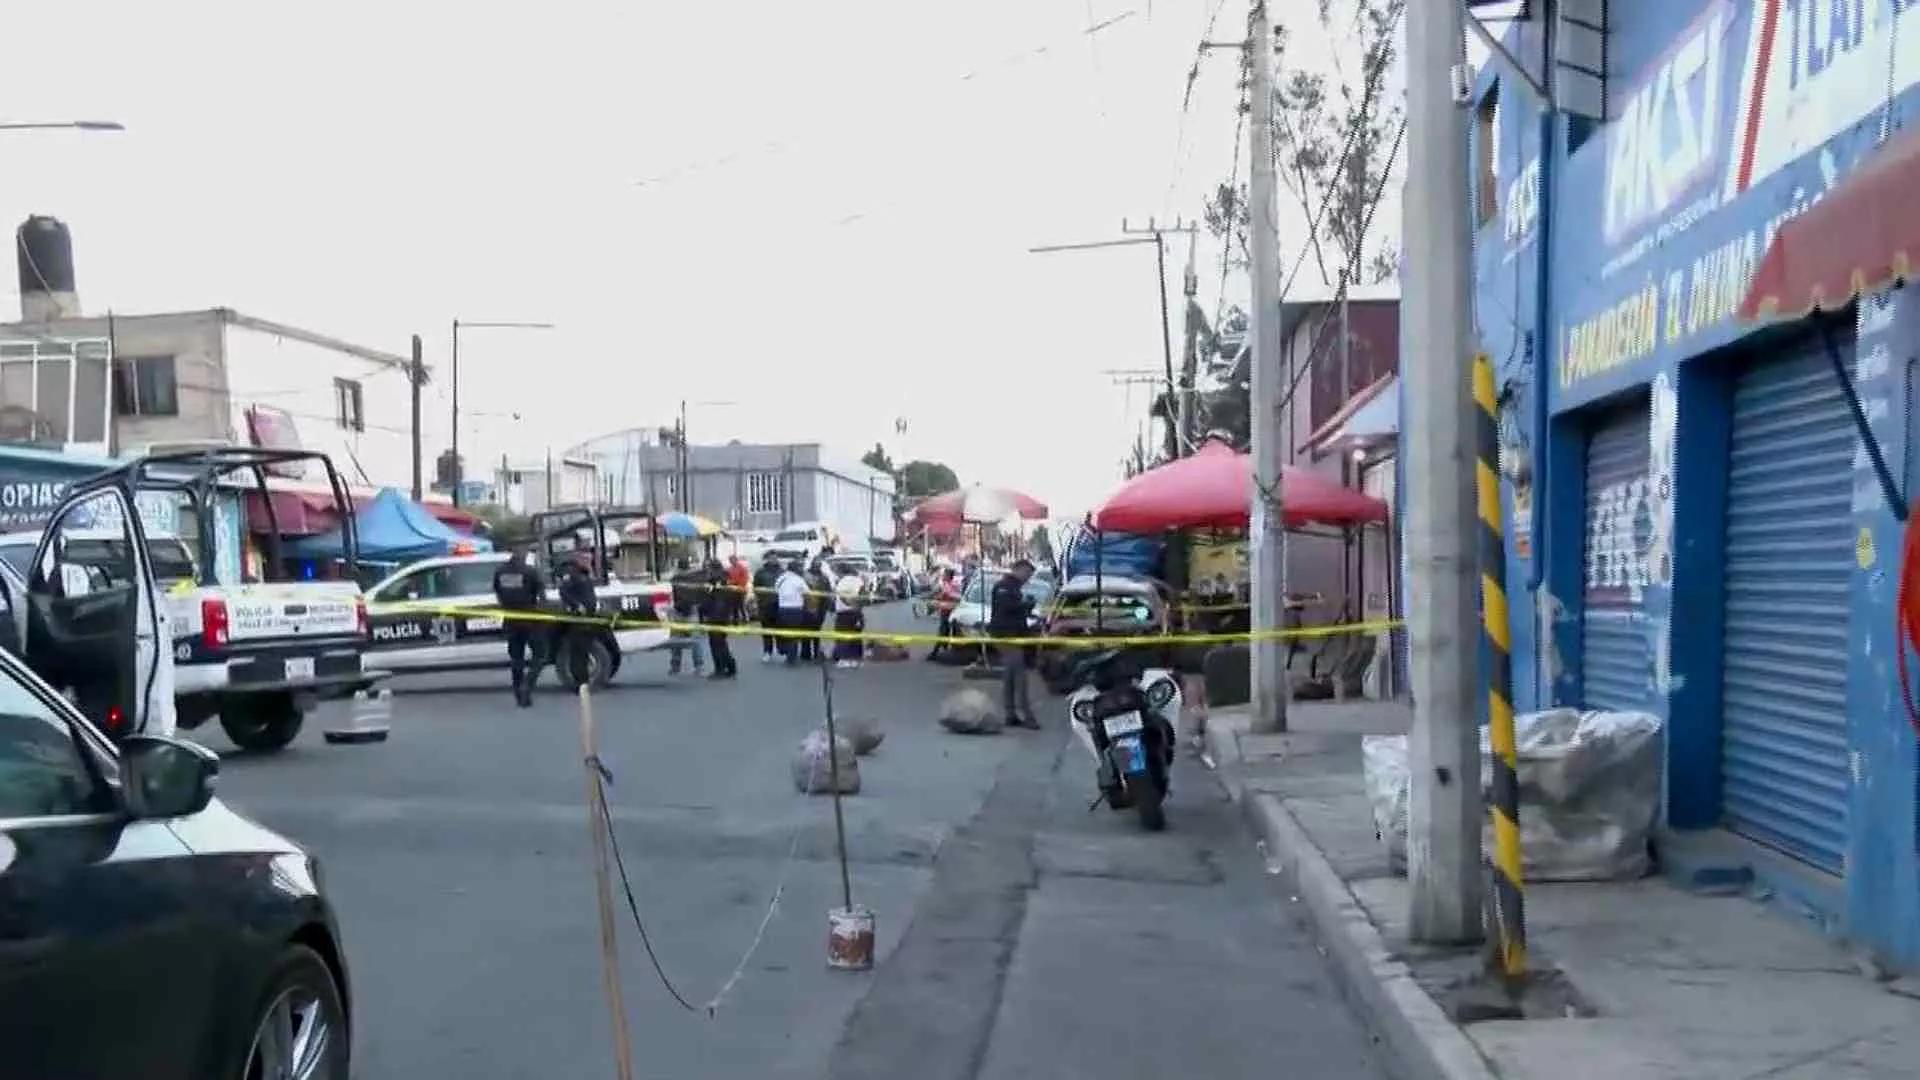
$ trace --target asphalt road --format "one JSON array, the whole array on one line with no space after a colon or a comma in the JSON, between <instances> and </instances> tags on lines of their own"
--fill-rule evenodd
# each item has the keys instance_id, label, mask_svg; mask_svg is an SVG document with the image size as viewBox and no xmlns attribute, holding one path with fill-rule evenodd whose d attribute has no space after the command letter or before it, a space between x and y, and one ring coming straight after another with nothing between
<instances>
[{"instance_id":1,"label":"asphalt road","mask_svg":"<svg viewBox=\"0 0 1920 1080\"><path fill-rule=\"evenodd\" d=\"M1066 732L1057 699L1043 698L1048 730L978 738L947 735L933 723L937 703L959 674L918 660L833 673L837 715L879 718L888 738L861 766L863 792L845 800L854 899L877 912L879 966L870 974L826 969L827 910L840 904L830 800L795 794L788 772L793 746L823 716L820 672L762 666L745 642L741 679L730 683L667 677L664 657L631 657L616 686L595 698L602 753L615 775L609 801L644 920L663 968L686 999L701 1007L739 970L714 1012L683 1010L660 983L623 911L620 957L639 1076L669 1078L954 1078L1383 1077L1379 1053L1336 989L1321 956L1264 874L1235 812L1200 764L1178 762L1166 834L1143 834L1130 815L1088 810L1091 762ZM399 696L389 742L341 748L322 743L315 723L285 753L227 758L219 787L226 801L317 851L339 910L355 987L357 1077L582 1077L614 1075L600 969L575 699L549 688L529 711L514 708L500 674L412 680ZM876 613L875 626L900 626L908 617L900 605ZM231 751L215 727L198 733L216 750ZM754 945L775 889L781 898Z\"/></svg>"}]
</instances>

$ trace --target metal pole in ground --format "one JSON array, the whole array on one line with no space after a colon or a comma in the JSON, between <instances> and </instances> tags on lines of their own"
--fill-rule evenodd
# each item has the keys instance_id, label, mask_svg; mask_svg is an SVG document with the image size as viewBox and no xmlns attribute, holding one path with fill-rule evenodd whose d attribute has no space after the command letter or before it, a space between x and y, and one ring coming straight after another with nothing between
<instances>
[{"instance_id":1,"label":"metal pole in ground","mask_svg":"<svg viewBox=\"0 0 1920 1080\"><path fill-rule=\"evenodd\" d=\"M1247 47L1250 51L1249 184L1249 235L1252 310L1250 314L1252 479L1249 548L1254 639L1250 644L1253 712L1250 725L1255 732L1285 732L1290 688L1287 669L1287 643L1271 633L1284 628L1286 597L1286 538L1284 520L1284 463L1288 452L1281 430L1282 397L1286 379L1280 365L1280 286L1277 187L1273 150L1273 90L1274 38L1267 0L1254 0Z\"/></svg>"},{"instance_id":2,"label":"metal pole in ground","mask_svg":"<svg viewBox=\"0 0 1920 1080\"><path fill-rule=\"evenodd\" d=\"M1494 955L1500 974L1513 983L1524 977L1526 969L1523 872L1519 823L1519 789L1514 711L1511 701L1511 645L1508 603L1503 583L1506 565L1499 470L1498 402L1491 359L1482 353L1473 360L1472 385L1476 426L1476 479L1483 648L1488 660L1487 694L1492 786L1491 816L1494 838L1488 886L1493 907Z\"/></svg>"},{"instance_id":3,"label":"metal pole in ground","mask_svg":"<svg viewBox=\"0 0 1920 1080\"><path fill-rule=\"evenodd\" d=\"M634 1075L631 1044L619 970L616 925L610 881L608 839L606 832L608 817L604 804L604 778L598 756L589 685L583 682L578 689L581 724L581 745L586 779L588 816L592 845L603 971L603 981L614 1037L618 1080L632 1080Z\"/></svg>"},{"instance_id":4,"label":"metal pole in ground","mask_svg":"<svg viewBox=\"0 0 1920 1080\"><path fill-rule=\"evenodd\" d=\"M462 498L461 491L462 471L460 467L459 444L459 342L460 320L452 319L451 340L450 452L452 460L452 486L451 498L453 506L460 507Z\"/></svg>"},{"instance_id":5,"label":"metal pole in ground","mask_svg":"<svg viewBox=\"0 0 1920 1080\"><path fill-rule=\"evenodd\" d=\"M826 728L830 750L829 759L829 776L832 792L836 837L836 849L843 894L843 909L852 909L850 881L845 834L838 761L837 729L833 704L831 664L824 662L820 665L824 691Z\"/></svg>"},{"instance_id":6,"label":"metal pole in ground","mask_svg":"<svg viewBox=\"0 0 1920 1080\"><path fill-rule=\"evenodd\" d=\"M831 788L836 836L836 847L842 890L843 906L829 913L830 934L828 963L830 967L851 970L866 970L872 967L875 941L873 913L864 907L855 907L851 899L850 874L845 833L840 774L838 766L839 746L832 694L832 662L820 663L822 673Z\"/></svg>"},{"instance_id":7,"label":"metal pole in ground","mask_svg":"<svg viewBox=\"0 0 1920 1080\"><path fill-rule=\"evenodd\" d=\"M1410 737L1409 871L1410 891L1409 932L1414 941L1428 944L1466 944L1482 940L1481 813L1477 719L1478 680L1472 647L1477 639L1473 529L1476 516L1470 463L1474 450L1469 379L1471 261L1467 150L1466 73L1461 5L1424 2L1406 5L1408 148L1403 220L1405 262L1401 341L1411 343L1401 366L1405 385L1401 456L1406 464L1405 550L1409 581L1408 625L1414 717Z\"/></svg>"}]
</instances>

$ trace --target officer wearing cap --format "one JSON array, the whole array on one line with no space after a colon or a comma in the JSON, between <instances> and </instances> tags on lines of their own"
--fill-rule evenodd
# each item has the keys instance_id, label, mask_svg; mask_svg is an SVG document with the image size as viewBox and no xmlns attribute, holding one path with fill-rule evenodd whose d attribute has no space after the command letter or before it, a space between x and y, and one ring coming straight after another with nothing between
<instances>
[{"instance_id":1,"label":"officer wearing cap","mask_svg":"<svg viewBox=\"0 0 1920 1080\"><path fill-rule=\"evenodd\" d=\"M513 613L536 611L545 597L546 584L538 568L533 565L527 544L515 546L512 557L496 570L492 584L498 606L506 612L504 629L510 663L512 689L516 702L523 708L532 704L532 688L545 661L537 632L540 628L534 620L514 617ZM526 664L530 644L534 655L531 672Z\"/></svg>"}]
</instances>

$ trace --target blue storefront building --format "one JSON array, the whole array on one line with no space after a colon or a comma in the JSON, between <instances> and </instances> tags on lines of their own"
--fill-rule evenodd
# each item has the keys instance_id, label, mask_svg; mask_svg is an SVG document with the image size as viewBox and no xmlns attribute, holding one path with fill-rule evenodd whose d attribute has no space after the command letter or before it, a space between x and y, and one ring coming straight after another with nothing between
<instances>
[{"instance_id":1,"label":"blue storefront building","mask_svg":"<svg viewBox=\"0 0 1920 1080\"><path fill-rule=\"evenodd\" d=\"M1842 935L1903 968L1920 966L1920 763L1899 687L1896 606L1905 523L1899 510L1920 474L1913 419L1920 384L1920 287L1881 287L1828 316L1747 318L1740 308L1779 230L1815 206L1844 207L1850 179L1920 126L1920 5L1908 0L1613 0L1604 10L1604 116L1575 116L1547 107L1510 65L1515 59L1549 87L1565 74L1564 11L1543 2L1505 35L1512 57L1487 61L1471 104L1477 337L1500 373L1517 704L1647 709L1665 718L1668 734L1664 820L1672 845L1751 872ZM1872 463L1876 445L1886 461L1888 485Z\"/></svg>"}]
</instances>

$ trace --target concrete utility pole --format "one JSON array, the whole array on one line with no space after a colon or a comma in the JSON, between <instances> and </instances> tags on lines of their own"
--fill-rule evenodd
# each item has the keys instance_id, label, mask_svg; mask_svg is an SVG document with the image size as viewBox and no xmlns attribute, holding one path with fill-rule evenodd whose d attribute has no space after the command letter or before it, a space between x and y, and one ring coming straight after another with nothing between
<instances>
[{"instance_id":1,"label":"concrete utility pole","mask_svg":"<svg viewBox=\"0 0 1920 1080\"><path fill-rule=\"evenodd\" d=\"M1477 705L1476 527L1474 421L1470 396L1471 266L1468 176L1467 86L1461 4L1412 2L1406 9L1408 151L1402 230L1407 275L1402 284L1402 378L1406 380L1401 453L1406 469L1405 540L1411 602L1407 605L1414 718L1410 741L1411 798L1409 812L1410 935L1415 942L1455 944L1482 938L1481 806Z\"/></svg>"},{"instance_id":2,"label":"concrete utility pole","mask_svg":"<svg viewBox=\"0 0 1920 1080\"><path fill-rule=\"evenodd\" d=\"M411 416L410 431L411 453L411 496L417 503L422 497L422 444L421 421L422 390L426 377L423 361L423 344L420 335L414 334L411 341L411 360L409 370L411 389Z\"/></svg>"},{"instance_id":3,"label":"concrete utility pole","mask_svg":"<svg viewBox=\"0 0 1920 1080\"><path fill-rule=\"evenodd\" d=\"M1273 84L1274 34L1266 0L1254 0L1247 47L1250 51L1249 235L1252 309L1250 317L1251 381L1251 428L1253 468L1249 544L1253 630L1260 634L1284 627L1286 606L1286 537L1284 525L1283 468L1287 455L1281 428L1281 403L1286 379L1279 367L1280 274L1276 176L1273 148ZM1285 732L1290 685L1286 668L1287 642L1265 635L1252 641L1253 732Z\"/></svg>"}]
</instances>

